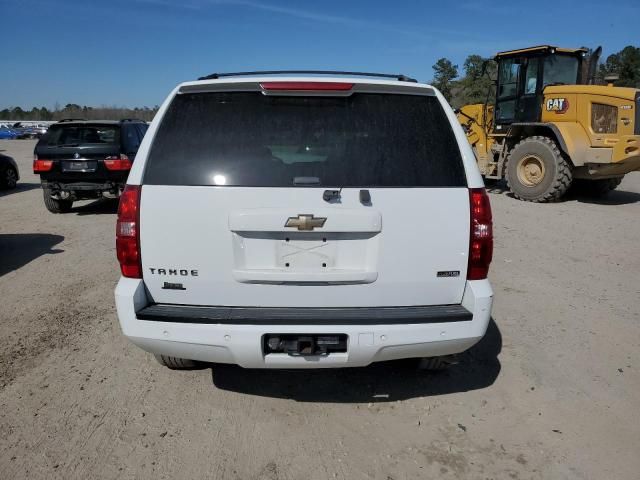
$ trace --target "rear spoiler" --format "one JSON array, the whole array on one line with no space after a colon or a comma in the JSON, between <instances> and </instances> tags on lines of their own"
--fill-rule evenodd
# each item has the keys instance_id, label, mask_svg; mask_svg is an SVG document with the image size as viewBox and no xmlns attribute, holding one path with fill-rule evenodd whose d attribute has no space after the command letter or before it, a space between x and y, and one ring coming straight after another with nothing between
<instances>
[{"instance_id":1,"label":"rear spoiler","mask_svg":"<svg viewBox=\"0 0 640 480\"><path fill-rule=\"evenodd\" d=\"M334 79L290 77L278 78L277 82L267 77L248 80L230 79L228 81L196 82L184 84L179 87L177 94L216 92L260 92L266 95L303 95L326 96L349 96L355 93L380 93L431 96L435 95L434 89L428 85L409 82L405 84L391 84L382 82L378 83L359 83L355 78L347 83L353 85L349 88L332 89L322 88L299 89L299 85L303 83L314 84L318 86L324 84L337 84ZM291 90L281 87L288 83L292 85ZM278 83L279 88L271 88L274 83ZM340 85L347 85L341 81Z\"/></svg>"}]
</instances>

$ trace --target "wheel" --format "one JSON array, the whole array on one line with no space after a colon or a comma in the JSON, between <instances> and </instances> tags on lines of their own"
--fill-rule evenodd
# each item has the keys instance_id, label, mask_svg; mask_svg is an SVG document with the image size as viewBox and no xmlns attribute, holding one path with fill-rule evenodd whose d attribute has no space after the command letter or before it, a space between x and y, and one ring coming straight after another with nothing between
<instances>
[{"instance_id":1,"label":"wheel","mask_svg":"<svg viewBox=\"0 0 640 480\"><path fill-rule=\"evenodd\" d=\"M554 141L548 137L534 136L525 139L518 143L508 155L506 170L506 177L509 188L516 198L526 201L537 202L551 202L559 200L569 188L572 182L571 166L565 158Z\"/></svg>"},{"instance_id":2,"label":"wheel","mask_svg":"<svg viewBox=\"0 0 640 480\"><path fill-rule=\"evenodd\" d=\"M192 360L169 356L156 354L155 357L158 362L162 365L174 370L181 369L189 369L197 367L197 362Z\"/></svg>"},{"instance_id":3,"label":"wheel","mask_svg":"<svg viewBox=\"0 0 640 480\"><path fill-rule=\"evenodd\" d=\"M44 203L46 207L49 212L54 213L68 213L71 209L73 202L72 200L55 199L51 195L50 189L43 188Z\"/></svg>"},{"instance_id":4,"label":"wheel","mask_svg":"<svg viewBox=\"0 0 640 480\"><path fill-rule=\"evenodd\" d=\"M427 357L418 359L418 369L426 371L441 371L447 369L451 365L457 363L455 357L451 356L441 356L439 357Z\"/></svg>"},{"instance_id":5,"label":"wheel","mask_svg":"<svg viewBox=\"0 0 640 480\"><path fill-rule=\"evenodd\" d=\"M8 166L1 175L0 180L0 187L7 189L12 189L16 188L17 184L18 175L16 170L12 166Z\"/></svg>"},{"instance_id":6,"label":"wheel","mask_svg":"<svg viewBox=\"0 0 640 480\"><path fill-rule=\"evenodd\" d=\"M594 197L601 197L606 195L611 191L617 188L622 181L624 176L604 179L588 180L584 179L576 180L575 184L577 192Z\"/></svg>"}]
</instances>

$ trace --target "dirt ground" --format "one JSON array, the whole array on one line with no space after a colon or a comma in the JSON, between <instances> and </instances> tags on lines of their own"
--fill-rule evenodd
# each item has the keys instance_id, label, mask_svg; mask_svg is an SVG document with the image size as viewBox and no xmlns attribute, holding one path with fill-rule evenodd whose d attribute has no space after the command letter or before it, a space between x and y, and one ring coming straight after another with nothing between
<instances>
[{"instance_id":1,"label":"dirt ground","mask_svg":"<svg viewBox=\"0 0 640 480\"><path fill-rule=\"evenodd\" d=\"M495 292L493 321L485 339L445 374L421 374L400 362L338 371L250 371L231 366L182 372L167 370L122 338L116 318L113 293L119 274L114 248L115 202L85 202L66 215L52 215L45 210L37 177L30 172L34 141L0 141L0 149L19 160L22 177L18 190L0 196L0 479L86 478L355 479L638 479L640 458L640 172L627 176L619 188L602 202L574 196L561 204L538 205L520 202L499 190L490 195L494 211L496 244L491 276Z\"/></svg>"}]
</instances>

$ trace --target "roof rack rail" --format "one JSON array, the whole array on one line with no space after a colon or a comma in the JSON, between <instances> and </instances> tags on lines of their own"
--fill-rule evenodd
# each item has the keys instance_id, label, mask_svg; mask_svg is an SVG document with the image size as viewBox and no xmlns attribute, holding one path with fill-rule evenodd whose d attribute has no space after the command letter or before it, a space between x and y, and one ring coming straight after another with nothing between
<instances>
[{"instance_id":1,"label":"roof rack rail","mask_svg":"<svg viewBox=\"0 0 640 480\"><path fill-rule=\"evenodd\" d=\"M58 123L70 122L81 121L87 121L87 119L83 118L66 118L58 121Z\"/></svg>"},{"instance_id":2,"label":"roof rack rail","mask_svg":"<svg viewBox=\"0 0 640 480\"><path fill-rule=\"evenodd\" d=\"M131 122L140 122L147 123L144 120L135 118L124 118L119 120L120 123Z\"/></svg>"},{"instance_id":3,"label":"roof rack rail","mask_svg":"<svg viewBox=\"0 0 640 480\"><path fill-rule=\"evenodd\" d=\"M358 76L384 78L395 79L399 81L418 83L416 79L400 74L390 74L363 72L340 71L322 70L270 70L268 71L253 71L226 73L213 73L209 75L197 78L200 80L208 80L217 79L225 77L251 76L256 75L269 75L292 74L321 75L337 75Z\"/></svg>"}]
</instances>

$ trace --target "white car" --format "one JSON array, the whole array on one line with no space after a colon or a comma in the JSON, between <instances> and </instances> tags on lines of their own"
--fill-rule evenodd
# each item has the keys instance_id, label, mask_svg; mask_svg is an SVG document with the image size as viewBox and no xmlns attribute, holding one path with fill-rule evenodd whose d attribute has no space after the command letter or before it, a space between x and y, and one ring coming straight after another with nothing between
<instances>
[{"instance_id":1,"label":"white car","mask_svg":"<svg viewBox=\"0 0 640 480\"><path fill-rule=\"evenodd\" d=\"M490 319L493 293L487 275L493 248L491 209L474 155L450 106L435 88L401 76L374 74L316 76L294 71L285 77L259 73L215 75L178 85L163 104L143 140L120 201L116 244L122 275L114 294L123 335L171 368L192 367L196 361L235 364L250 368L313 368L365 366L374 362L406 358L429 358L427 366L441 366L443 357L467 350L484 336Z\"/></svg>"}]
</instances>

